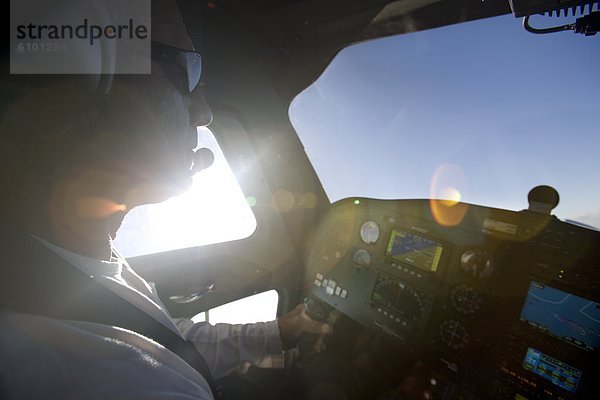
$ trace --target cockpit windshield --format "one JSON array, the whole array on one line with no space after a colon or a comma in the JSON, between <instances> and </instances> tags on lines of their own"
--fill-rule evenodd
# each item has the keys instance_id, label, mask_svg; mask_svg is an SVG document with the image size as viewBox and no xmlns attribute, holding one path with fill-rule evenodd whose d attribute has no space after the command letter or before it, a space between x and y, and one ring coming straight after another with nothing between
<instances>
[{"instance_id":1,"label":"cockpit windshield","mask_svg":"<svg viewBox=\"0 0 600 400\"><path fill-rule=\"evenodd\" d=\"M560 192L561 202L553 213L563 220L568 219L600 227L600 182L597 178L598 164L600 105L597 98L600 87L600 42L597 37L585 37L568 32L534 36L524 30L519 19L508 15L499 17L381 39L358 44L341 51L318 80L296 98L290 108L291 120L322 183L330 201L356 196L386 199L419 198L442 198L513 210L527 209L527 192L539 184L551 185Z\"/></svg>"}]
</instances>

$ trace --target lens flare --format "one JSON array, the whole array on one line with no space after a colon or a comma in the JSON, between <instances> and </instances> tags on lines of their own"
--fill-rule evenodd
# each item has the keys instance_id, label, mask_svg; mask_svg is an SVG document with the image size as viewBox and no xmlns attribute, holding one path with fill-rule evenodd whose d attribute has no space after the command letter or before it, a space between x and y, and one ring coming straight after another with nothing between
<instances>
[{"instance_id":1,"label":"lens flare","mask_svg":"<svg viewBox=\"0 0 600 400\"><path fill-rule=\"evenodd\" d=\"M255 207L257 205L257 201L256 197L252 196L248 196L246 199L247 202L250 207Z\"/></svg>"},{"instance_id":2,"label":"lens flare","mask_svg":"<svg viewBox=\"0 0 600 400\"><path fill-rule=\"evenodd\" d=\"M430 193L430 208L433 216L437 223L443 226L455 226L461 223L468 209L468 205L460 202L468 187L466 176L461 168L452 164L441 164L435 171L431 180Z\"/></svg>"},{"instance_id":3,"label":"lens flare","mask_svg":"<svg viewBox=\"0 0 600 400\"><path fill-rule=\"evenodd\" d=\"M310 192L309 192L302 194L300 200L300 206L306 209L314 209L317 205L317 198L315 194Z\"/></svg>"},{"instance_id":4,"label":"lens flare","mask_svg":"<svg viewBox=\"0 0 600 400\"><path fill-rule=\"evenodd\" d=\"M117 203L109 199L98 197L84 197L79 200L77 206L77 214L81 217L85 218L98 219L106 218L116 213L126 211L127 209L126 205Z\"/></svg>"},{"instance_id":5,"label":"lens flare","mask_svg":"<svg viewBox=\"0 0 600 400\"><path fill-rule=\"evenodd\" d=\"M294 208L296 201L294 195L290 192L284 189L279 189L272 195L271 202L272 206L277 212L281 213L285 213L290 211Z\"/></svg>"},{"instance_id":6,"label":"lens flare","mask_svg":"<svg viewBox=\"0 0 600 400\"><path fill-rule=\"evenodd\" d=\"M455 188L451 187L449 187L444 189L440 201L444 203L444 205L449 206L453 206L460 202L462 196L459 190Z\"/></svg>"}]
</instances>

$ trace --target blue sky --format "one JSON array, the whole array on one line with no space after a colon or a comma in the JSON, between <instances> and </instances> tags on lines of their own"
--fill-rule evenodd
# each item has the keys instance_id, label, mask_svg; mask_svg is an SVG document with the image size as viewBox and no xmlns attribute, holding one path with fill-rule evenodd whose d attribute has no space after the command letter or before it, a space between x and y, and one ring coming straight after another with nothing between
<instances>
[{"instance_id":1,"label":"blue sky","mask_svg":"<svg viewBox=\"0 0 600 400\"><path fill-rule=\"evenodd\" d=\"M574 219L600 227L600 180L597 176L600 145L600 37L586 37L570 32L536 35L523 31L521 20L509 15L500 17L362 43L343 50L316 82L295 99L290 109L290 117L320 178L331 201L353 196L384 198L427 198L444 185L457 188L466 202L517 210L527 207L527 192L538 184L550 184L560 192L561 202L554 213L562 219ZM544 24L544 17L534 17L531 23ZM432 190L432 180L439 186Z\"/></svg>"}]
</instances>

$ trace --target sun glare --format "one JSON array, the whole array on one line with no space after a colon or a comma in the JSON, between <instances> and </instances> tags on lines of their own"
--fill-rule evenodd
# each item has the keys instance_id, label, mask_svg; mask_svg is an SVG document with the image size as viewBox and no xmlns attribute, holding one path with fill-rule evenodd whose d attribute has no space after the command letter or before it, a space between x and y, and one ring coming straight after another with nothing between
<instances>
[{"instance_id":1,"label":"sun glare","mask_svg":"<svg viewBox=\"0 0 600 400\"><path fill-rule=\"evenodd\" d=\"M125 204L120 204L108 199L97 197L87 197L80 199L80 200L77 206L77 211L78 215L87 218L91 218L95 219L100 218L105 218L117 212L126 211L127 208Z\"/></svg>"},{"instance_id":2,"label":"sun glare","mask_svg":"<svg viewBox=\"0 0 600 400\"><path fill-rule=\"evenodd\" d=\"M455 188L451 187L448 187L441 190L441 194L440 198L446 205L450 206L454 205L459 202L460 202L462 196L461 195L460 191Z\"/></svg>"},{"instance_id":3,"label":"sun glare","mask_svg":"<svg viewBox=\"0 0 600 400\"><path fill-rule=\"evenodd\" d=\"M185 193L158 204L144 205L131 210L126 216L114 242L122 254L129 257L234 240L250 236L256 228L256 220L243 194L212 133L207 128L199 128L199 147L206 147L212 150L215 156L214 164L194 176L191 188Z\"/></svg>"}]
</instances>

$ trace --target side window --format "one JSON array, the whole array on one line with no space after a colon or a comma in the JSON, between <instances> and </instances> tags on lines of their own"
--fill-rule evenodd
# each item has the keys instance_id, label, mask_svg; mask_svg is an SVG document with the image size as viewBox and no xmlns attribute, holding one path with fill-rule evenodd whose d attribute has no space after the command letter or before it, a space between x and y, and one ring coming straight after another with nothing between
<instances>
[{"instance_id":1,"label":"side window","mask_svg":"<svg viewBox=\"0 0 600 400\"><path fill-rule=\"evenodd\" d=\"M270 321L276 318L279 297L277 291L270 290L231 302L201 313L193 317L191 321L198 322L208 322L212 324L222 323L239 324Z\"/></svg>"},{"instance_id":2,"label":"side window","mask_svg":"<svg viewBox=\"0 0 600 400\"><path fill-rule=\"evenodd\" d=\"M161 203L136 207L127 214L116 236L114 244L125 257L132 257L197 246L242 239L251 235L256 230L256 220L241 189L212 132L206 128L198 128L198 148L207 147L214 153L215 159L213 165L193 176L193 185L186 193L169 199Z\"/></svg>"}]
</instances>

